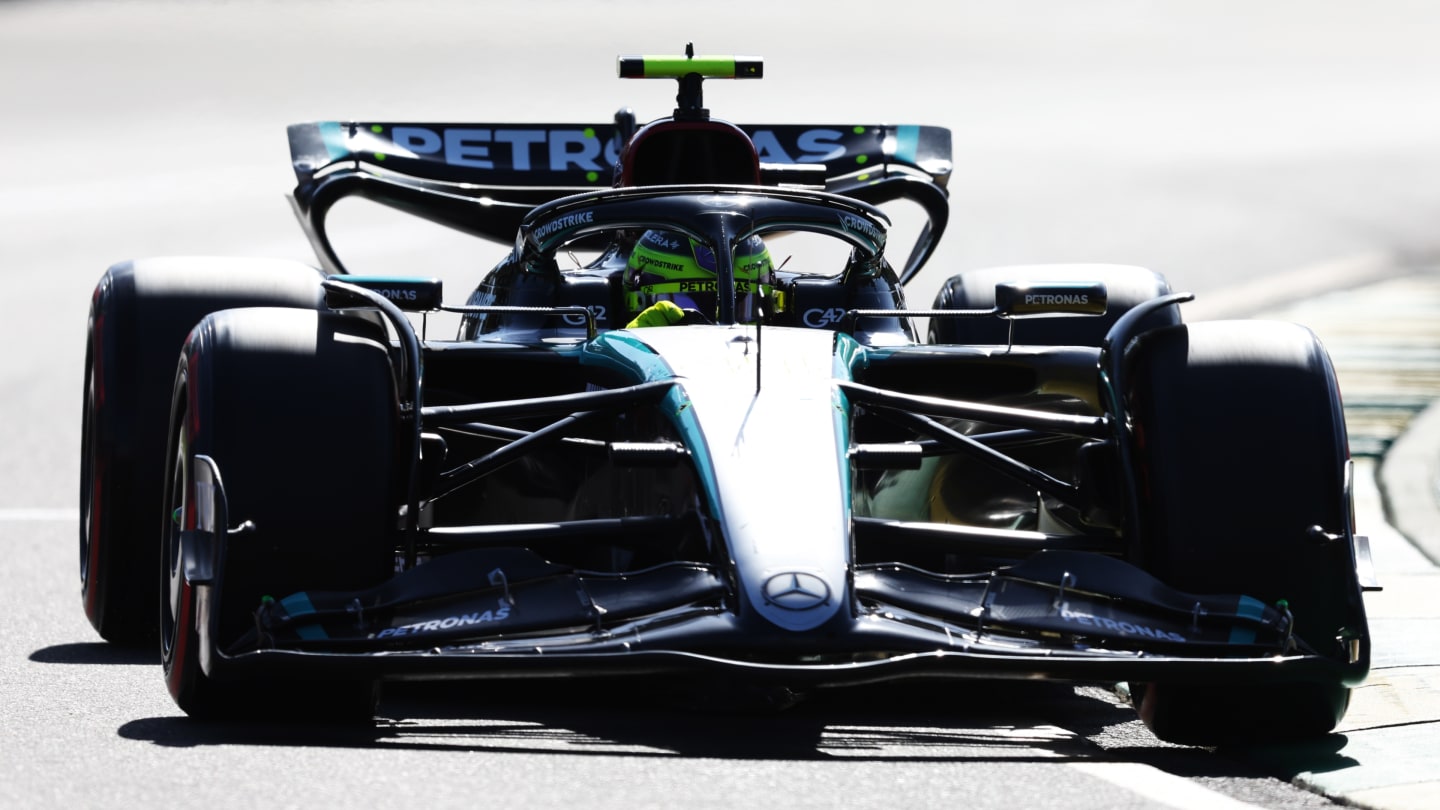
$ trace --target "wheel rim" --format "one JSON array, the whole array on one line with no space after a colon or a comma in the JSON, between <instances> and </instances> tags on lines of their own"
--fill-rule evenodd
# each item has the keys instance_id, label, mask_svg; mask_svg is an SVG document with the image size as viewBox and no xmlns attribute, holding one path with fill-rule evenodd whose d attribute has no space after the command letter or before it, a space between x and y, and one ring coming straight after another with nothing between
<instances>
[{"instance_id":1,"label":"wheel rim","mask_svg":"<svg viewBox=\"0 0 1440 810\"><path fill-rule=\"evenodd\" d=\"M80 485L79 568L83 595L88 595L91 563L90 558L94 530L96 526L95 517L96 472L94 426L95 419L94 370L92 364L87 370L84 403L82 414L82 440Z\"/></svg>"},{"instance_id":2,"label":"wheel rim","mask_svg":"<svg viewBox=\"0 0 1440 810\"><path fill-rule=\"evenodd\" d=\"M162 657L167 662L171 661L179 641L178 634L185 624L182 616L185 584L183 565L183 548L182 531L191 518L188 497L189 462L188 457L188 440L184 428L186 415L182 410L174 424L176 453L171 462L172 471L165 499L165 533L162 575L166 584L165 598L162 603L161 620Z\"/></svg>"}]
</instances>

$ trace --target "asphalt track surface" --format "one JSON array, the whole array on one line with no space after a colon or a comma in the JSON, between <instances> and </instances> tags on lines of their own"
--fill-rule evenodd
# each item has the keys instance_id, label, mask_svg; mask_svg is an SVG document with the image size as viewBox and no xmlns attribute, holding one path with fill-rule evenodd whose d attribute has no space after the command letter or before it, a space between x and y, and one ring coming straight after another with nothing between
<instances>
[{"instance_id":1,"label":"asphalt track surface","mask_svg":"<svg viewBox=\"0 0 1440 810\"><path fill-rule=\"evenodd\" d=\"M181 718L165 692L152 654L114 650L96 639L79 609L75 548L82 340L90 290L107 264L134 256L205 254L310 257L281 195L291 186L282 127L294 121L355 117L442 121L602 121L627 104L644 120L669 111L672 87L614 79L616 54L674 52L693 39L701 52L759 53L768 61L765 81L707 84L708 105L738 121L926 123L952 127L956 161L951 232L911 295L921 305L948 273L991 264L1102 260L1152 266L1201 298L1186 315L1283 313L1329 289L1381 284L1377 297L1344 299L1325 315L1343 333L1393 317L1394 301L1420 294L1382 285L1433 263L1440 238L1440 51L1432 47L1440 11L1424 2L1176 2L1159 9L1135 2L694 4L649 2L426 3L73 3L0 1L0 273L9 306L0 326L0 553L0 806L368 806L801 807L847 805L1016 807L1323 807L1332 803L1315 790L1376 807L1436 804L1414 756L1435 729L1423 682L1435 617L1381 609L1390 715L1354 714L1326 750L1262 756L1160 746L1106 690L1023 684L856 690L825 696L778 717L735 716L719 708L681 709L631 685L592 690L572 685L397 688L382 703L382 722L367 731L203 725ZM360 268L440 274L456 295L501 249L360 209L338 211ZM1393 535L1390 598L1428 588L1428 569Z\"/></svg>"}]
</instances>

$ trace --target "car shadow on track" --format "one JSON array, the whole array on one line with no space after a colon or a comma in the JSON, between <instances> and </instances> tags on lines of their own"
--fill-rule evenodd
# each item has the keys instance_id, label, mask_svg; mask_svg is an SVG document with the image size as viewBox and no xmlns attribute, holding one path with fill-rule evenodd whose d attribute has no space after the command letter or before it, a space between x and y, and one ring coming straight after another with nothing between
<instances>
[{"instance_id":1,"label":"car shadow on track","mask_svg":"<svg viewBox=\"0 0 1440 810\"><path fill-rule=\"evenodd\" d=\"M803 700L777 690L737 690L720 684L681 686L656 680L583 681L559 679L533 682L438 682L388 685L374 724L344 726L300 723L209 723L179 717L136 720L121 727L120 736L173 747L236 744L633 756L780 759L855 758L925 760L984 759L1018 760L1082 755L1091 748L1082 735L1050 724L1044 718L1051 714L1073 728L1079 714L1100 725L1134 718L1130 710L1078 697L1070 685L1031 683L913 684L855 687L818 693Z\"/></svg>"},{"instance_id":2,"label":"car shadow on track","mask_svg":"<svg viewBox=\"0 0 1440 810\"><path fill-rule=\"evenodd\" d=\"M161 660L157 644L128 646L98 641L55 645L35 650L28 658L32 662L50 664L83 665L158 665Z\"/></svg>"},{"instance_id":3,"label":"car shadow on track","mask_svg":"<svg viewBox=\"0 0 1440 810\"><path fill-rule=\"evenodd\" d=\"M1078 755L1085 739L1046 722L1046 716L1075 718L1079 702L1083 714L1110 709L1079 700L1071 686L1039 683L891 684L822 691L797 701L792 694L761 690L737 690L721 684L693 684L687 688L661 681L615 682L574 687L574 682L558 681L525 688L526 700L504 691L479 692L473 684L412 685L388 697L381 707L404 717L385 726L394 741L478 747L496 752L510 750L747 759L825 759L832 758L942 760L971 758L1014 759Z\"/></svg>"},{"instance_id":4,"label":"car shadow on track","mask_svg":"<svg viewBox=\"0 0 1440 810\"><path fill-rule=\"evenodd\" d=\"M258 745L560 755L770 760L813 760L991 762L1138 761L1187 778L1271 776L1242 759L1205 749L1171 746L1155 740L1107 689L1036 682L913 682L826 690L780 710L784 697L769 693L737 694L732 689L677 689L674 684L654 681L589 682L566 679L534 682L445 682L388 685L375 722L350 726L295 723L204 723L180 717L140 719L123 725L120 736L164 746ZM1333 745L1312 749L1317 757L1332 761L1345 738L1332 734Z\"/></svg>"}]
</instances>

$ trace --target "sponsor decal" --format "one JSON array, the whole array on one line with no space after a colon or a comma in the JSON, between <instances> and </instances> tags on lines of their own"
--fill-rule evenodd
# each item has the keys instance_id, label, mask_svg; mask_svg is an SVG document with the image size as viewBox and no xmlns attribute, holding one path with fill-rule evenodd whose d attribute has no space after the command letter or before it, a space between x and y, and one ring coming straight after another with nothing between
<instances>
[{"instance_id":1,"label":"sponsor decal","mask_svg":"<svg viewBox=\"0 0 1440 810\"><path fill-rule=\"evenodd\" d=\"M867 220L858 216L845 214L840 217L840 224L844 230L864 236L877 245L885 243L885 234Z\"/></svg>"},{"instance_id":2,"label":"sponsor decal","mask_svg":"<svg viewBox=\"0 0 1440 810\"><path fill-rule=\"evenodd\" d=\"M388 299L392 300L409 301L414 301L418 300L418 295L417 291L413 289L395 288L377 288L374 290Z\"/></svg>"},{"instance_id":3,"label":"sponsor decal","mask_svg":"<svg viewBox=\"0 0 1440 810\"><path fill-rule=\"evenodd\" d=\"M1065 622L1075 624L1082 627L1090 627L1124 635L1177 642L1187 642L1186 636L1141 624L1114 620L1062 608L1061 617Z\"/></svg>"},{"instance_id":4,"label":"sponsor decal","mask_svg":"<svg viewBox=\"0 0 1440 810\"><path fill-rule=\"evenodd\" d=\"M585 210L562 216L552 220L542 225L533 232L533 237L537 240L541 240L559 231L593 222L593 211Z\"/></svg>"},{"instance_id":5,"label":"sponsor decal","mask_svg":"<svg viewBox=\"0 0 1440 810\"><path fill-rule=\"evenodd\" d=\"M681 241L679 237L668 232L657 230L647 230L641 237L641 242L663 250L678 251L681 247Z\"/></svg>"},{"instance_id":6,"label":"sponsor decal","mask_svg":"<svg viewBox=\"0 0 1440 810\"><path fill-rule=\"evenodd\" d=\"M373 151L383 160L386 152L438 160L453 166L495 170L568 172L582 170L598 176L619 162L619 140L612 136L602 141L593 127L535 127L477 126L433 127L410 125L393 126L388 134L394 150L383 149L384 126L370 125L370 131L381 138L373 142L382 147ZM819 127L797 131L789 128L780 130L760 129L749 131L761 162L810 164L840 161L850 155L845 142L865 133L864 127L855 127L853 134L836 129ZM348 151L338 123L330 122L336 144L329 157L342 158ZM877 142L870 142L870 149L862 146L853 161L864 164ZM896 153L913 162L914 156L901 147Z\"/></svg>"},{"instance_id":7,"label":"sponsor decal","mask_svg":"<svg viewBox=\"0 0 1440 810\"><path fill-rule=\"evenodd\" d=\"M772 269L772 263L768 255L748 257L742 257L737 260L735 267L736 276L749 276L758 277L769 273Z\"/></svg>"},{"instance_id":8,"label":"sponsor decal","mask_svg":"<svg viewBox=\"0 0 1440 810\"><path fill-rule=\"evenodd\" d=\"M771 577L765 581L762 590L766 602L782 609L798 611L812 609L830 603L830 588L824 580L812 574L801 572L785 572Z\"/></svg>"},{"instance_id":9,"label":"sponsor decal","mask_svg":"<svg viewBox=\"0 0 1440 810\"><path fill-rule=\"evenodd\" d=\"M685 267L679 263L666 261L641 253L633 253L634 263L643 270L650 267L679 272L685 270Z\"/></svg>"},{"instance_id":10,"label":"sponsor decal","mask_svg":"<svg viewBox=\"0 0 1440 810\"><path fill-rule=\"evenodd\" d=\"M607 307L602 305L586 305L585 309L589 311L597 324L604 324L606 321ZM577 314L564 314L561 319L568 325L575 326L582 326L586 325L586 321L585 317Z\"/></svg>"},{"instance_id":11,"label":"sponsor decal","mask_svg":"<svg viewBox=\"0 0 1440 810\"><path fill-rule=\"evenodd\" d=\"M681 280L642 285L638 291L645 294L684 293L712 293L717 292L717 282L713 280ZM739 294L763 293L767 292L764 284L758 284L747 281L736 281L734 290Z\"/></svg>"},{"instance_id":12,"label":"sponsor decal","mask_svg":"<svg viewBox=\"0 0 1440 810\"><path fill-rule=\"evenodd\" d=\"M392 140L399 149L418 156L436 156L449 165L486 169L505 168L521 171L542 170L560 172L578 169L598 172L613 165L618 159L618 148L613 139L602 144L592 129L450 128L441 130L412 126L395 126L391 133Z\"/></svg>"},{"instance_id":13,"label":"sponsor decal","mask_svg":"<svg viewBox=\"0 0 1440 810\"><path fill-rule=\"evenodd\" d=\"M384 629L370 636L373 639L393 638L431 633L466 626L504 621L510 616L511 607L502 600L496 609L448 616L441 619L430 620Z\"/></svg>"},{"instance_id":14,"label":"sponsor decal","mask_svg":"<svg viewBox=\"0 0 1440 810\"><path fill-rule=\"evenodd\" d=\"M837 130L820 128L802 131L787 150L772 130L757 130L751 134L761 162L798 163L822 163L843 157L846 152L841 141L845 134Z\"/></svg>"},{"instance_id":15,"label":"sponsor decal","mask_svg":"<svg viewBox=\"0 0 1440 810\"><path fill-rule=\"evenodd\" d=\"M843 320L847 311L843 308L834 307L830 308L818 308L806 310L802 315L802 320L805 326L812 328L824 328L837 325Z\"/></svg>"},{"instance_id":16,"label":"sponsor decal","mask_svg":"<svg viewBox=\"0 0 1440 810\"><path fill-rule=\"evenodd\" d=\"M1024 300L1025 305L1089 305L1089 294L1030 294L1026 293Z\"/></svg>"}]
</instances>

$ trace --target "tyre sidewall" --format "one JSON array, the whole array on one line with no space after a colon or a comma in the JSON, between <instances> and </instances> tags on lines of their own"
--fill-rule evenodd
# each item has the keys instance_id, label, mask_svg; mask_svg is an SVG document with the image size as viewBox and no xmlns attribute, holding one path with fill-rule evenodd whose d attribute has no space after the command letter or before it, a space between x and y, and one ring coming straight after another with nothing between
<instances>
[{"instance_id":1,"label":"tyre sidewall","mask_svg":"<svg viewBox=\"0 0 1440 810\"><path fill-rule=\"evenodd\" d=\"M203 454L213 460L224 483L230 528L249 520L255 528L221 543L215 585L209 587L208 607L215 614L202 640L195 630L196 589L183 584L168 624L173 642L167 648L167 681L180 708L195 716L234 716L237 706L256 718L294 712L310 716L340 716L373 708L374 690L368 682L334 683L321 690L301 682L211 677L199 669L199 643L207 643L212 661L254 626L253 613L264 598L279 599L302 590L357 590L378 584L393 571L396 481L394 473L396 402L384 333L371 321L336 313L283 309L241 309L211 313L191 332L177 376L172 412L172 454L180 441L187 442L186 463Z\"/></svg>"},{"instance_id":2,"label":"tyre sidewall","mask_svg":"<svg viewBox=\"0 0 1440 810\"><path fill-rule=\"evenodd\" d=\"M102 637L120 643L153 643L157 630L156 531L161 531L164 470L169 460L160 456L169 441L167 418L177 356L190 329L208 312L235 306L261 304L313 309L321 305L320 272L300 263L249 259L180 258L139 260L115 265L104 274L94 290L87 329L80 495L80 548L82 601L88 619Z\"/></svg>"}]
</instances>

